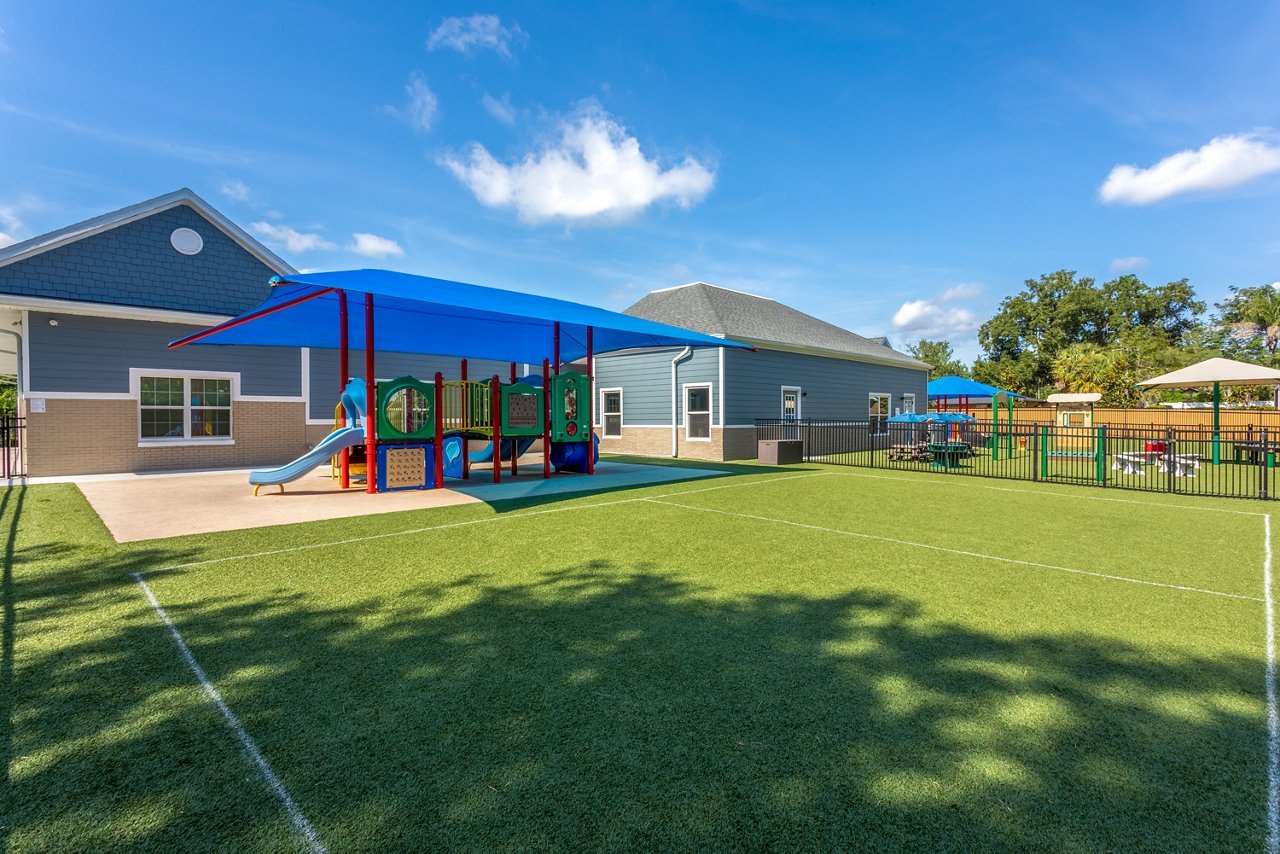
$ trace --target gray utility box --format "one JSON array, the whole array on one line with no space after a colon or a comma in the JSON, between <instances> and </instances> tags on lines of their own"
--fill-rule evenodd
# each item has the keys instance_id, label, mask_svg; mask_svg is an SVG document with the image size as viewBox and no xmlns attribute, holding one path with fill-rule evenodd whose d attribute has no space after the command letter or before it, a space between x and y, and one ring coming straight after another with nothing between
<instances>
[{"instance_id":1,"label":"gray utility box","mask_svg":"<svg viewBox=\"0 0 1280 854\"><path fill-rule=\"evenodd\" d=\"M796 439L792 440L758 440L758 461L763 464L780 465L795 464L803 462L803 440Z\"/></svg>"}]
</instances>

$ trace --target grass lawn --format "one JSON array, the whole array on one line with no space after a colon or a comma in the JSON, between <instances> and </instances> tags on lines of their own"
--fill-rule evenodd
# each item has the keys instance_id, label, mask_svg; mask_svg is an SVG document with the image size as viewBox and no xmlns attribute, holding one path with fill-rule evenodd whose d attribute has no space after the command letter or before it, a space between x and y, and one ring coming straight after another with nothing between
<instances>
[{"instance_id":1,"label":"grass lawn","mask_svg":"<svg viewBox=\"0 0 1280 854\"><path fill-rule=\"evenodd\" d=\"M4 495L4 652L0 701L7 774L0 809L5 846L12 851L119 847L301 849L303 837L185 661L132 573L144 576L198 662L328 848L530 848L1236 850L1265 847L1268 780L1263 504L810 465L787 468L736 466L729 476L610 493L439 509L116 546L73 486L12 487Z\"/></svg>"}]
</instances>

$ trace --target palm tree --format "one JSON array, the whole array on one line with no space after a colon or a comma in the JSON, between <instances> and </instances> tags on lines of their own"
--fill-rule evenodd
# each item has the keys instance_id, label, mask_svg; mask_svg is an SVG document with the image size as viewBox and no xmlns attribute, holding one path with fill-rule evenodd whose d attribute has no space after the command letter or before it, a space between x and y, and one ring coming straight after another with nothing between
<instances>
[{"instance_id":1,"label":"palm tree","mask_svg":"<svg viewBox=\"0 0 1280 854\"><path fill-rule=\"evenodd\" d=\"M1253 290L1239 309L1241 320L1231 325L1233 337L1244 340L1261 337L1269 355L1274 355L1280 347L1280 290L1270 286L1265 286Z\"/></svg>"}]
</instances>

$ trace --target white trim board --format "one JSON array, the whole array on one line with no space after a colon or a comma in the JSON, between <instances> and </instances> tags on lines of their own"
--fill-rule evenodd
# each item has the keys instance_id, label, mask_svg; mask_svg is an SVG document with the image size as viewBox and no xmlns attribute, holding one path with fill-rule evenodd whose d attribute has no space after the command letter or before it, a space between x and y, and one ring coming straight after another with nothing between
<instances>
[{"instance_id":1,"label":"white trim board","mask_svg":"<svg viewBox=\"0 0 1280 854\"><path fill-rule=\"evenodd\" d=\"M106 303L4 294L0 294L0 304L29 311L131 320L171 323L201 327L212 326L230 319L229 315L212 314Z\"/></svg>"}]
</instances>

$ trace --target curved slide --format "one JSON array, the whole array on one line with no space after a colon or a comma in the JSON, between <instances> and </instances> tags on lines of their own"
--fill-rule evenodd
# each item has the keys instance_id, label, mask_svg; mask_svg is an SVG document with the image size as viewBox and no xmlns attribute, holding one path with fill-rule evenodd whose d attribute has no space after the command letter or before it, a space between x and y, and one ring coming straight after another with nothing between
<instances>
[{"instance_id":1,"label":"curved slide","mask_svg":"<svg viewBox=\"0 0 1280 854\"><path fill-rule=\"evenodd\" d=\"M296 480L327 461L341 450L365 443L364 429L360 427L347 427L331 433L322 441L309 451L294 461L278 467L252 471L249 476L249 483L255 486L255 495L261 485L280 485L283 492L283 484Z\"/></svg>"},{"instance_id":2,"label":"curved slide","mask_svg":"<svg viewBox=\"0 0 1280 854\"><path fill-rule=\"evenodd\" d=\"M491 440L485 447L478 451L469 453L470 463L484 463L491 462L493 455L493 443ZM539 437L522 437L517 440L517 457L525 453ZM502 439L503 452L501 457L504 461L510 459L510 439Z\"/></svg>"}]
</instances>

